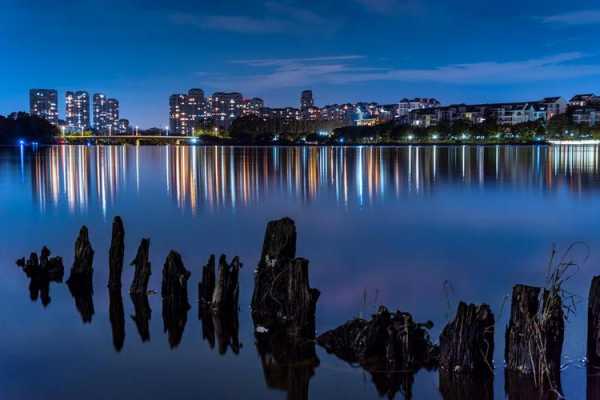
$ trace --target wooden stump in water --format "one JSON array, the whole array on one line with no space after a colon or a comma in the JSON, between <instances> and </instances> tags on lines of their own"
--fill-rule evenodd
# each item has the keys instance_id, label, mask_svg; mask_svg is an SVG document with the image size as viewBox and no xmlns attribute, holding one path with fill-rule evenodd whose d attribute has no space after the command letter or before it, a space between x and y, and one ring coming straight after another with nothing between
<instances>
[{"instance_id":1,"label":"wooden stump in water","mask_svg":"<svg viewBox=\"0 0 600 400\"><path fill-rule=\"evenodd\" d=\"M536 387L542 388L547 385L556 386L560 375L560 360L564 335L564 317L560 295L554 290L542 290L541 288L522 285L517 285L513 288L510 320L506 331L505 358L507 371L527 376L531 379Z\"/></svg>"},{"instance_id":2,"label":"wooden stump in water","mask_svg":"<svg viewBox=\"0 0 600 400\"><path fill-rule=\"evenodd\" d=\"M123 266L125 243L124 244L125 235L123 223L121 217L117 216L114 219L112 227L112 235L111 244L109 252L109 276L108 287L111 289L121 289L121 278Z\"/></svg>"},{"instance_id":3,"label":"wooden stump in water","mask_svg":"<svg viewBox=\"0 0 600 400\"><path fill-rule=\"evenodd\" d=\"M188 300L187 286L187 282L191 274L185 267L180 255L176 251L171 251L168 256L163 267L163 275L161 293L162 295L164 332L168 333L168 338L171 348L177 347L181 341L187 320L187 314L190 307Z\"/></svg>"},{"instance_id":4,"label":"wooden stump in water","mask_svg":"<svg viewBox=\"0 0 600 400\"><path fill-rule=\"evenodd\" d=\"M23 269L23 271L30 280L29 289L31 301L36 301L40 297L44 308L51 302L50 293L50 282L62 282L64 271L63 261L61 257L50 257L51 252L45 245L40 252L40 258L35 252L31 253L29 259L22 258L17 261L17 265Z\"/></svg>"},{"instance_id":5,"label":"wooden stump in water","mask_svg":"<svg viewBox=\"0 0 600 400\"><path fill-rule=\"evenodd\" d=\"M213 295L215 287L215 256L211 255L209 258L208 263L202 267L202 279L199 283L198 287L199 297L201 305L209 306L212 302Z\"/></svg>"},{"instance_id":6,"label":"wooden stump in water","mask_svg":"<svg viewBox=\"0 0 600 400\"><path fill-rule=\"evenodd\" d=\"M276 221L272 221L268 223L263 244L262 255L257 268L255 278L255 286L252 301L252 311L255 322L259 325L263 325L270 329L285 329L289 335L295 336L314 337L314 324L316 304L320 294L318 290L310 288L309 279L308 260L301 258L295 258L296 244L296 230L294 222L289 217Z\"/></svg>"},{"instance_id":7,"label":"wooden stump in water","mask_svg":"<svg viewBox=\"0 0 600 400\"><path fill-rule=\"evenodd\" d=\"M237 311L239 292L239 272L242 265L239 261L239 257L235 257L229 265L224 254L219 259L219 273L214 290L211 303L211 307L217 311L222 310L230 312Z\"/></svg>"},{"instance_id":8,"label":"wooden stump in water","mask_svg":"<svg viewBox=\"0 0 600 400\"><path fill-rule=\"evenodd\" d=\"M450 373L483 374L493 374L494 330L494 316L488 304L477 305L460 302L455 319L445 326L440 336L440 368L444 369Z\"/></svg>"},{"instance_id":9,"label":"wooden stump in water","mask_svg":"<svg viewBox=\"0 0 600 400\"><path fill-rule=\"evenodd\" d=\"M151 264L149 260L149 253L150 239L142 239L142 240L138 248L137 255L130 265L136 266L135 267L134 277L130 289L130 293L137 296L146 295L148 288L148 284L151 273Z\"/></svg>"},{"instance_id":10,"label":"wooden stump in water","mask_svg":"<svg viewBox=\"0 0 600 400\"><path fill-rule=\"evenodd\" d=\"M588 302L588 311L587 350L587 358L589 366L600 369L600 276L595 276L592 281L589 293Z\"/></svg>"},{"instance_id":11,"label":"wooden stump in water","mask_svg":"<svg viewBox=\"0 0 600 400\"><path fill-rule=\"evenodd\" d=\"M83 226L75 243L75 252L74 261L71 269L70 276L67 282L68 283L81 278L84 279L91 278L93 271L93 267L94 251L89 240L88 230L86 226Z\"/></svg>"}]
</instances>

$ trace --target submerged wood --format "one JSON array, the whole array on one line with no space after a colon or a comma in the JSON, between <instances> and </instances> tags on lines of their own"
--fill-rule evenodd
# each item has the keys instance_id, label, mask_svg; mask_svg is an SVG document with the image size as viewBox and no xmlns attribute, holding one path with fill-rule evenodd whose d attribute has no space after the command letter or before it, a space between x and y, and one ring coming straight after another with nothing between
<instances>
[{"instance_id":1,"label":"submerged wood","mask_svg":"<svg viewBox=\"0 0 600 400\"><path fill-rule=\"evenodd\" d=\"M563 399L561 383L559 373L553 378L553 382L551 383L545 380L541 386L535 383L531 376L505 369L504 377L505 379L505 392L507 400L559 400Z\"/></svg>"},{"instance_id":2,"label":"submerged wood","mask_svg":"<svg viewBox=\"0 0 600 400\"><path fill-rule=\"evenodd\" d=\"M270 329L276 329L285 328L288 334L294 336L314 337L314 325L316 305L320 292L310 287L309 278L308 260L301 258L295 258L296 244L296 230L294 222L288 218L269 222L266 229L261 258L256 271L254 292L252 299L252 308L253 318L256 323Z\"/></svg>"},{"instance_id":3,"label":"submerged wood","mask_svg":"<svg viewBox=\"0 0 600 400\"><path fill-rule=\"evenodd\" d=\"M239 354L241 346L239 339L239 322L237 309L231 312L222 311L220 312L214 312L210 309L206 307L199 307L199 318L202 323L202 331L203 339L208 341L210 348L213 349L217 343L219 354L224 355L230 349L235 355Z\"/></svg>"},{"instance_id":4,"label":"submerged wood","mask_svg":"<svg viewBox=\"0 0 600 400\"><path fill-rule=\"evenodd\" d=\"M125 320L122 296L120 290L109 290L109 316L112 332L113 344L115 351L120 352L123 348L125 337Z\"/></svg>"},{"instance_id":5,"label":"submerged wood","mask_svg":"<svg viewBox=\"0 0 600 400\"><path fill-rule=\"evenodd\" d=\"M588 312L587 319L588 323L587 338L587 361L589 366L600 369L600 276L595 276L592 281L589 293L588 302Z\"/></svg>"},{"instance_id":6,"label":"submerged wood","mask_svg":"<svg viewBox=\"0 0 600 400\"><path fill-rule=\"evenodd\" d=\"M181 342L187 321L187 315L190 307L187 301L183 304L182 300L175 296L167 296L162 298L162 312L164 332L168 334L168 339L171 349L176 348Z\"/></svg>"},{"instance_id":7,"label":"submerged wood","mask_svg":"<svg viewBox=\"0 0 600 400\"><path fill-rule=\"evenodd\" d=\"M67 283L70 292L75 301L76 308L80 314L83 323L91 323L93 315L95 313L93 301L93 290L92 275L72 275Z\"/></svg>"},{"instance_id":8,"label":"submerged wood","mask_svg":"<svg viewBox=\"0 0 600 400\"><path fill-rule=\"evenodd\" d=\"M112 227L112 235L111 244L109 252L109 276L108 287L111 289L118 289L122 287L121 279L123 267L125 245L124 241L125 237L123 222L120 216L115 216Z\"/></svg>"},{"instance_id":9,"label":"submerged wood","mask_svg":"<svg viewBox=\"0 0 600 400\"><path fill-rule=\"evenodd\" d=\"M368 370L417 370L421 368L431 368L436 366L439 358L439 348L432 343L428 331L433 325L430 321L424 324L416 323L409 313L401 312L390 313L385 306L380 306L378 311L368 320L358 318L350 321L335 329L324 333L317 338L317 342L329 352L350 363L358 363Z\"/></svg>"},{"instance_id":10,"label":"submerged wood","mask_svg":"<svg viewBox=\"0 0 600 400\"><path fill-rule=\"evenodd\" d=\"M505 358L507 371L528 376L536 387L543 388L547 384L554 385L559 380L560 372L560 360L564 336L564 317L560 295L554 290L545 290L541 288L522 285L517 285L513 288L510 320L506 331Z\"/></svg>"},{"instance_id":11,"label":"submerged wood","mask_svg":"<svg viewBox=\"0 0 600 400\"><path fill-rule=\"evenodd\" d=\"M28 259L22 258L17 260L16 264L21 267L26 275L30 280L29 289L31 301L36 301L39 297L44 307L48 306L51 302L50 293L50 282L62 282L64 271L63 261L61 257L50 257L51 252L45 245L41 250L39 258L36 252L31 253Z\"/></svg>"},{"instance_id":12,"label":"submerged wood","mask_svg":"<svg viewBox=\"0 0 600 400\"><path fill-rule=\"evenodd\" d=\"M135 267L134 276L130 289L130 293L137 296L146 295L148 290L148 284L151 274L151 264L149 260L149 255L150 239L142 239L137 251L136 258L129 264Z\"/></svg>"},{"instance_id":13,"label":"submerged wood","mask_svg":"<svg viewBox=\"0 0 600 400\"><path fill-rule=\"evenodd\" d=\"M494 373L472 374L458 374L443 368L439 368L439 390L443 400L465 400L469 399L486 400L494 400L494 392L493 388L494 382Z\"/></svg>"},{"instance_id":14,"label":"submerged wood","mask_svg":"<svg viewBox=\"0 0 600 400\"><path fill-rule=\"evenodd\" d=\"M149 304L148 297L145 293L143 294L137 294L131 293L130 297L134 305L135 314L131 316L132 320L135 322L138 333L142 342L150 341L150 337L149 322L151 318L152 311Z\"/></svg>"},{"instance_id":15,"label":"submerged wood","mask_svg":"<svg viewBox=\"0 0 600 400\"><path fill-rule=\"evenodd\" d=\"M488 304L477 305L460 302L455 319L446 325L440 336L440 367L451 373L482 374L493 374L494 330L494 316Z\"/></svg>"},{"instance_id":16,"label":"submerged wood","mask_svg":"<svg viewBox=\"0 0 600 400\"><path fill-rule=\"evenodd\" d=\"M261 326L255 326L255 332L256 346L263 370L265 382L268 387L285 391L289 400L309 400L309 383L320 363L315 350L315 342L302 337L291 336L283 329L268 330Z\"/></svg>"},{"instance_id":17,"label":"submerged wood","mask_svg":"<svg viewBox=\"0 0 600 400\"><path fill-rule=\"evenodd\" d=\"M82 226L75 244L75 250L74 261L71 269L70 276L67 283L77 280L84 280L91 279L93 272L93 267L94 251L89 240L88 230L86 226Z\"/></svg>"}]
</instances>

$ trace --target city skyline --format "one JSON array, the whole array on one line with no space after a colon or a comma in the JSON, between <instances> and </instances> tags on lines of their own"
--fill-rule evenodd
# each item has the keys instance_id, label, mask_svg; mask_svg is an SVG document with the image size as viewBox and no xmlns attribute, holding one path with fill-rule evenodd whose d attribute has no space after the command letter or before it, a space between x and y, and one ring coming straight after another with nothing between
<instances>
[{"instance_id":1,"label":"city skyline","mask_svg":"<svg viewBox=\"0 0 600 400\"><path fill-rule=\"evenodd\" d=\"M543 7L509 1L501 4L482 4L466 0L452 6L424 0L355 0L347 3L330 0L313 4L290 1L280 2L231 2L198 6L196 2L140 2L136 0L78 3L58 1L51 5L37 0L25 7L14 0L9 0L0 17L0 43L12 59L2 66L2 92L0 96L0 115L27 109L29 88L53 88L62 93L72 88L85 88L90 93L107 93L120 100L120 105L132 122L144 128L168 125L168 96L195 87L202 87L207 93L239 91L250 97L260 97L272 107L297 106L297 93L304 89L314 90L319 105L347 102L374 101L383 104L396 102L403 97L436 97L444 104L518 101L561 95L600 91L600 56L589 50L589 39L599 32L599 11L584 2L574 1L566 5L557 1L546 2ZM519 15L512 13L518 4Z\"/></svg>"}]
</instances>

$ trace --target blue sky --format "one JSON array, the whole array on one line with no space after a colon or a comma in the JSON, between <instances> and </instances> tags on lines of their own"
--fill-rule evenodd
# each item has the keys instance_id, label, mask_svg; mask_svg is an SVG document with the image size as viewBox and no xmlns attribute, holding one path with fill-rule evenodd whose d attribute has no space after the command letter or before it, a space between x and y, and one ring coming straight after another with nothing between
<instances>
[{"instance_id":1,"label":"blue sky","mask_svg":"<svg viewBox=\"0 0 600 400\"><path fill-rule=\"evenodd\" d=\"M352 101L397 102L401 97L434 96L444 103L522 100L551 95L570 96L577 92L600 92L600 3L577 1L518 1L488 2L465 0L446 2L423 0L220 1L76 0L2 0L0 19L0 114L28 109L28 89L32 87L56 88L60 91L62 117L64 90L83 89L93 92L101 91L120 100L122 116L143 127L165 126L168 116L168 95L198 86L208 93L219 90L238 90L248 97L260 96L271 106L298 105L300 90L307 88L313 89L317 104Z\"/></svg>"}]
</instances>

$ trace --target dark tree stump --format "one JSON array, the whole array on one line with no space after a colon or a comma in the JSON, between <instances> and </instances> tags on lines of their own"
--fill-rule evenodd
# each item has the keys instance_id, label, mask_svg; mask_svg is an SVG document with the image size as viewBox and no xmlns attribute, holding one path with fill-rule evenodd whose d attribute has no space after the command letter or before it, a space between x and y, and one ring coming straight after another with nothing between
<instances>
[{"instance_id":1,"label":"dark tree stump","mask_svg":"<svg viewBox=\"0 0 600 400\"><path fill-rule=\"evenodd\" d=\"M600 368L600 276L595 276L592 281L589 293L588 302L588 317L587 346L587 359L588 365L596 368Z\"/></svg>"},{"instance_id":2,"label":"dark tree stump","mask_svg":"<svg viewBox=\"0 0 600 400\"><path fill-rule=\"evenodd\" d=\"M151 274L151 264L149 260L149 253L150 239L142 239L142 240L138 248L137 255L130 265L136 266L135 267L134 277L130 288L130 292L132 295L141 296L147 294L148 284Z\"/></svg>"},{"instance_id":3,"label":"dark tree stump","mask_svg":"<svg viewBox=\"0 0 600 400\"><path fill-rule=\"evenodd\" d=\"M191 274L185 267L180 255L176 251L171 251L166 259L163 269L161 292L162 297L171 297L183 300L187 303L187 282Z\"/></svg>"},{"instance_id":4,"label":"dark tree stump","mask_svg":"<svg viewBox=\"0 0 600 400\"><path fill-rule=\"evenodd\" d=\"M125 337L125 321L123 304L121 292L120 290L109 290L109 317L111 325L113 341L113 344L115 351L120 352L123 348Z\"/></svg>"},{"instance_id":5,"label":"dark tree stump","mask_svg":"<svg viewBox=\"0 0 600 400\"><path fill-rule=\"evenodd\" d=\"M560 371L560 360L564 335L564 318L561 299L558 293L554 290L543 290L543 299L540 298L541 288L522 285L516 285L513 289L510 320L506 332L505 358L507 370L516 373L528 376L533 382L536 387L543 388L547 383L551 385L559 381Z\"/></svg>"},{"instance_id":6,"label":"dark tree stump","mask_svg":"<svg viewBox=\"0 0 600 400\"><path fill-rule=\"evenodd\" d=\"M202 279L198 286L199 294L199 298L202 305L209 305L211 304L215 287L215 256L211 255L206 265L202 267Z\"/></svg>"},{"instance_id":7,"label":"dark tree stump","mask_svg":"<svg viewBox=\"0 0 600 400\"><path fill-rule=\"evenodd\" d=\"M75 243L75 252L74 261L71 269L70 276L67 282L68 283L78 279L82 279L84 280L91 279L93 272L93 267L94 251L89 240L88 230L86 226L83 226Z\"/></svg>"},{"instance_id":8,"label":"dark tree stump","mask_svg":"<svg viewBox=\"0 0 600 400\"><path fill-rule=\"evenodd\" d=\"M187 320L187 314L190 307L188 300L187 287L187 282L190 276L190 272L184 267L181 257L177 252L171 251L167 257L163 269L162 287L161 292L163 299L163 317L164 331L168 334L168 338L171 348L177 347L181 341Z\"/></svg>"},{"instance_id":9,"label":"dark tree stump","mask_svg":"<svg viewBox=\"0 0 600 400\"><path fill-rule=\"evenodd\" d=\"M301 258L295 258L296 240L296 231L294 223L291 219L286 218L269 222L266 230L261 259L256 270L255 285L252 301L252 310L254 322L269 329L285 329L289 335L295 336L314 337L314 325L316 304L320 294L318 290L310 288L309 282L308 261Z\"/></svg>"},{"instance_id":10,"label":"dark tree stump","mask_svg":"<svg viewBox=\"0 0 600 400\"><path fill-rule=\"evenodd\" d=\"M124 241L125 235L123 223L121 217L117 216L113 220L111 246L109 252L109 278L108 287L111 289L121 289L121 278L122 274L125 245Z\"/></svg>"},{"instance_id":11,"label":"dark tree stump","mask_svg":"<svg viewBox=\"0 0 600 400\"><path fill-rule=\"evenodd\" d=\"M30 279L29 289L31 301L36 301L39 297L44 307L47 307L51 303L50 292L50 282L62 282L64 271L63 261L61 257L56 257L50 258L51 252L45 245L40 252L40 257L35 253L31 253L29 259L22 258L17 261L17 265L22 268L27 277Z\"/></svg>"},{"instance_id":12,"label":"dark tree stump","mask_svg":"<svg viewBox=\"0 0 600 400\"><path fill-rule=\"evenodd\" d=\"M427 329L431 328L432 323L420 324L415 322L410 314L398 311L392 314L382 305L370 321L362 319L354 319L335 329L324 333L317 338L317 342L329 352L350 363L358 363L368 370L398 370L415 371L421 368L432 368L436 366L439 358L439 350L431 341Z\"/></svg>"},{"instance_id":13,"label":"dark tree stump","mask_svg":"<svg viewBox=\"0 0 600 400\"><path fill-rule=\"evenodd\" d=\"M132 293L130 296L132 301L134 305L135 315L131 316L132 320L135 322L140 339L144 342L150 341L150 337L149 322L151 318L151 314L152 312L149 304L148 297L145 293L137 295Z\"/></svg>"},{"instance_id":14,"label":"dark tree stump","mask_svg":"<svg viewBox=\"0 0 600 400\"><path fill-rule=\"evenodd\" d=\"M210 307L214 312L225 312L230 313L237 312L239 292L239 271L242 266L237 256L228 265L225 254L221 256L219 262L219 270L218 279L215 281L214 255L211 255L207 265L203 267L203 280L199 284L199 292L201 305Z\"/></svg>"},{"instance_id":15,"label":"dark tree stump","mask_svg":"<svg viewBox=\"0 0 600 400\"><path fill-rule=\"evenodd\" d=\"M440 336L440 367L450 373L485 374L493 374L494 330L494 316L488 304L477 305L460 302L455 319L445 326Z\"/></svg>"}]
</instances>

